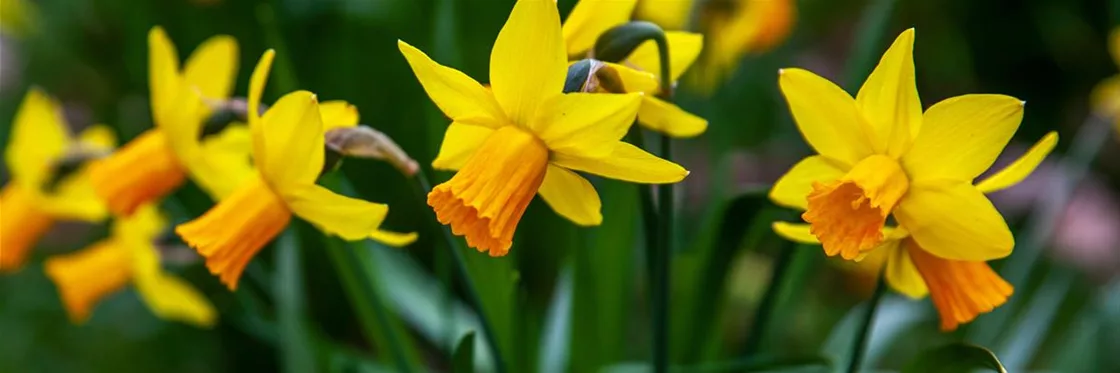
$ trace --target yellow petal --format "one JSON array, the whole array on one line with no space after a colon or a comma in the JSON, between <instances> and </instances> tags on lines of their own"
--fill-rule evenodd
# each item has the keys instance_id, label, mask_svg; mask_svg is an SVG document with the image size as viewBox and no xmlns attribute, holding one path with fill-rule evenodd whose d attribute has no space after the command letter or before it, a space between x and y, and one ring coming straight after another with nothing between
<instances>
[{"instance_id":1,"label":"yellow petal","mask_svg":"<svg viewBox=\"0 0 1120 373\"><path fill-rule=\"evenodd\" d=\"M656 76L651 73L637 70L628 66L621 64L605 62L606 68L616 73L621 81L626 92L641 92L649 94L654 94L658 93L659 82Z\"/></svg>"},{"instance_id":2,"label":"yellow petal","mask_svg":"<svg viewBox=\"0 0 1120 373\"><path fill-rule=\"evenodd\" d=\"M95 191L90 181L87 171L83 169L61 180L55 187L55 191L39 202L42 209L51 215L58 218L78 220L89 222L99 222L108 217L108 208L105 202Z\"/></svg>"},{"instance_id":3,"label":"yellow petal","mask_svg":"<svg viewBox=\"0 0 1120 373\"><path fill-rule=\"evenodd\" d=\"M638 0L582 0L577 2L562 26L562 34L567 46L567 52L569 56L581 56L593 48L600 35L614 27L628 21Z\"/></svg>"},{"instance_id":4,"label":"yellow petal","mask_svg":"<svg viewBox=\"0 0 1120 373\"><path fill-rule=\"evenodd\" d=\"M199 155L186 164L192 179L216 201L223 199L235 190L255 172L251 162L251 135L248 127L244 125L233 125L228 127L219 134L209 136L200 144Z\"/></svg>"},{"instance_id":5,"label":"yellow petal","mask_svg":"<svg viewBox=\"0 0 1120 373\"><path fill-rule=\"evenodd\" d=\"M248 113L249 125L253 140L253 156L257 159L262 159L265 155L265 151L263 141L263 132L261 128L260 107L261 98L270 70L275 54L274 50L269 49L262 56L255 68L251 76L248 97Z\"/></svg>"},{"instance_id":6,"label":"yellow petal","mask_svg":"<svg viewBox=\"0 0 1120 373\"><path fill-rule=\"evenodd\" d=\"M559 153L553 153L551 163L557 166L590 173L609 178L638 183L658 184L679 182L690 173L679 165L660 158L628 143L622 142L616 142L608 156L596 159L582 157Z\"/></svg>"},{"instance_id":7,"label":"yellow petal","mask_svg":"<svg viewBox=\"0 0 1120 373\"><path fill-rule=\"evenodd\" d=\"M359 122L359 113L357 107L345 101L337 100L321 102L319 105L322 118L323 127L323 131L326 132L336 128L356 126Z\"/></svg>"},{"instance_id":8,"label":"yellow petal","mask_svg":"<svg viewBox=\"0 0 1120 373\"><path fill-rule=\"evenodd\" d=\"M811 156L804 159L795 165L775 183L769 194L770 199L778 205L805 210L808 203L807 198L812 189L813 183L819 182L823 183L835 180L841 177L847 172L845 168L822 156Z\"/></svg>"},{"instance_id":9,"label":"yellow petal","mask_svg":"<svg viewBox=\"0 0 1120 373\"><path fill-rule=\"evenodd\" d=\"M648 95L643 97L638 115L639 123L644 127L677 138L687 138L696 136L703 133L706 129L708 124L707 120L686 111L676 105Z\"/></svg>"},{"instance_id":10,"label":"yellow petal","mask_svg":"<svg viewBox=\"0 0 1120 373\"><path fill-rule=\"evenodd\" d=\"M538 108L548 97L561 94L567 71L566 56L557 8L554 0L521 0L516 2L510 16L497 37L490 58L490 82L494 97L511 120L520 125L525 125L537 114Z\"/></svg>"},{"instance_id":11,"label":"yellow petal","mask_svg":"<svg viewBox=\"0 0 1120 373\"><path fill-rule=\"evenodd\" d=\"M415 232L403 233L381 230L377 230L369 235L369 238L380 243L393 247L401 247L406 246L416 241L419 235Z\"/></svg>"},{"instance_id":12,"label":"yellow petal","mask_svg":"<svg viewBox=\"0 0 1120 373\"><path fill-rule=\"evenodd\" d=\"M202 131L208 111L203 103L202 98L195 89L186 85L178 85L174 90L175 95L173 101L169 103L156 125L160 132L163 133L179 162L184 162L196 156L199 144L198 138Z\"/></svg>"},{"instance_id":13,"label":"yellow petal","mask_svg":"<svg viewBox=\"0 0 1120 373\"><path fill-rule=\"evenodd\" d=\"M78 136L79 142L85 146L98 150L107 151L111 150L117 146L118 141L114 132L109 126L102 124L97 124L84 129Z\"/></svg>"},{"instance_id":14,"label":"yellow petal","mask_svg":"<svg viewBox=\"0 0 1120 373\"><path fill-rule=\"evenodd\" d=\"M1014 239L1004 219L987 198L973 186L966 182L957 181L932 184L912 184L907 196L901 200L893 215L918 244L934 255L945 259L975 261L983 261L1001 258L1010 254L1014 244Z\"/></svg>"},{"instance_id":15,"label":"yellow petal","mask_svg":"<svg viewBox=\"0 0 1120 373\"><path fill-rule=\"evenodd\" d=\"M398 46L427 94L443 113L453 120L488 127L497 127L505 124L505 115L492 93L472 78L455 69L438 64L421 51L403 41L398 40Z\"/></svg>"},{"instance_id":16,"label":"yellow petal","mask_svg":"<svg viewBox=\"0 0 1120 373\"><path fill-rule=\"evenodd\" d=\"M205 41L189 56L184 65L183 72L183 78L187 84L198 90L203 97L211 99L224 99L228 98L235 82L238 66L238 44L234 38L224 35L220 35L209 38Z\"/></svg>"},{"instance_id":17,"label":"yellow petal","mask_svg":"<svg viewBox=\"0 0 1120 373\"><path fill-rule=\"evenodd\" d=\"M810 227L808 224L792 223L779 221L772 223L772 229L780 236L794 242L806 244L820 244L820 241L810 231Z\"/></svg>"},{"instance_id":18,"label":"yellow petal","mask_svg":"<svg viewBox=\"0 0 1120 373\"><path fill-rule=\"evenodd\" d=\"M257 166L271 186L278 189L278 193L285 193L284 188L291 185L307 185L314 184L320 173L324 162L324 137L318 105L314 94L306 91L297 91L283 96L266 112L261 120L264 154L254 157Z\"/></svg>"},{"instance_id":19,"label":"yellow petal","mask_svg":"<svg viewBox=\"0 0 1120 373\"><path fill-rule=\"evenodd\" d=\"M179 73L179 59L175 47L162 28L157 26L151 29L148 36L149 50L149 79L150 101L153 119L157 125L165 120L163 119L170 115L171 106L179 94L179 87L181 79Z\"/></svg>"},{"instance_id":20,"label":"yellow petal","mask_svg":"<svg viewBox=\"0 0 1120 373\"><path fill-rule=\"evenodd\" d=\"M682 74L695 62L703 47L703 38L702 34L678 31L666 31L666 38L669 46L670 62L670 81L677 81ZM660 79L661 72L659 51L655 42L651 40L643 43L631 53L626 62L634 65L643 71L650 72Z\"/></svg>"},{"instance_id":21,"label":"yellow petal","mask_svg":"<svg viewBox=\"0 0 1120 373\"><path fill-rule=\"evenodd\" d=\"M162 215L155 204L146 204L138 207L132 215L126 218L118 218L115 222L112 228L112 233L115 238L122 238L131 242L148 242L153 241L161 235L167 226L167 218Z\"/></svg>"},{"instance_id":22,"label":"yellow petal","mask_svg":"<svg viewBox=\"0 0 1120 373\"><path fill-rule=\"evenodd\" d=\"M985 194L1001 190L1014 185L1018 183L1031 174L1034 170L1053 149L1056 145L1058 141L1058 133L1052 131L1045 136L1035 144L1032 148L1008 166L976 184L976 188Z\"/></svg>"},{"instance_id":23,"label":"yellow petal","mask_svg":"<svg viewBox=\"0 0 1120 373\"><path fill-rule=\"evenodd\" d=\"M900 241L892 240L893 246L889 248L888 258L885 270L885 280L894 290L904 295L913 299L919 299L925 297L929 291L923 279L914 264L909 255L908 250L900 246Z\"/></svg>"},{"instance_id":24,"label":"yellow petal","mask_svg":"<svg viewBox=\"0 0 1120 373\"><path fill-rule=\"evenodd\" d=\"M70 141L70 136L57 102L35 87L28 91L13 120L11 136L5 154L5 159L14 181L31 191L38 191L49 178L49 173L54 162L64 155Z\"/></svg>"},{"instance_id":25,"label":"yellow petal","mask_svg":"<svg viewBox=\"0 0 1120 373\"><path fill-rule=\"evenodd\" d=\"M793 117L806 141L822 156L838 161L847 166L853 165L873 152L869 142L867 125L851 96L833 83L808 71L795 68L779 70L779 81L782 92L786 99Z\"/></svg>"},{"instance_id":26,"label":"yellow petal","mask_svg":"<svg viewBox=\"0 0 1120 373\"><path fill-rule=\"evenodd\" d=\"M433 168L441 170L457 170L463 167L478 148L495 130L484 127L453 122L446 132L437 157L432 163Z\"/></svg>"},{"instance_id":27,"label":"yellow petal","mask_svg":"<svg viewBox=\"0 0 1120 373\"><path fill-rule=\"evenodd\" d=\"M608 155L612 150L611 145L623 137L635 119L641 102L641 94L612 94L570 93L551 97L529 124L529 128L554 152L589 158L600 158Z\"/></svg>"},{"instance_id":28,"label":"yellow petal","mask_svg":"<svg viewBox=\"0 0 1120 373\"><path fill-rule=\"evenodd\" d=\"M131 242L130 251L132 256L133 276L133 282L141 298L156 316L162 319L180 321L203 327L208 327L213 325L217 317L217 313L212 304L196 289L188 283L162 271L160 264L157 248L146 242Z\"/></svg>"},{"instance_id":29,"label":"yellow petal","mask_svg":"<svg viewBox=\"0 0 1120 373\"><path fill-rule=\"evenodd\" d=\"M916 87L913 56L914 28L905 31L898 37L887 51L861 88L856 99L873 133L872 144L876 151L897 158L904 153L910 143L912 135L919 133L922 117L922 109Z\"/></svg>"},{"instance_id":30,"label":"yellow petal","mask_svg":"<svg viewBox=\"0 0 1120 373\"><path fill-rule=\"evenodd\" d=\"M602 224L601 202L597 193L588 180L575 173L554 165L549 165L542 183L538 192L542 198L556 213L581 226L596 226Z\"/></svg>"},{"instance_id":31,"label":"yellow petal","mask_svg":"<svg viewBox=\"0 0 1120 373\"><path fill-rule=\"evenodd\" d=\"M667 30L677 30L684 29L687 25L693 4L693 0L660 0L656 1L648 0L643 1L639 1L636 11L636 18L649 21L657 24Z\"/></svg>"},{"instance_id":32,"label":"yellow petal","mask_svg":"<svg viewBox=\"0 0 1120 373\"><path fill-rule=\"evenodd\" d=\"M182 279L163 273L149 276L138 276L135 280L135 286L141 298L154 314L161 319L179 321L202 327L212 327L217 319L217 311L204 295L190 284Z\"/></svg>"},{"instance_id":33,"label":"yellow petal","mask_svg":"<svg viewBox=\"0 0 1120 373\"><path fill-rule=\"evenodd\" d=\"M284 195L285 201L294 214L311 223L326 233L338 236L351 241L359 240L369 237L377 231L388 212L388 206L340 195L318 185L307 185Z\"/></svg>"},{"instance_id":34,"label":"yellow petal","mask_svg":"<svg viewBox=\"0 0 1120 373\"><path fill-rule=\"evenodd\" d=\"M926 111L921 130L908 153L903 156L902 162L912 182L941 179L971 181L990 167L1017 129L1023 116L1023 102L1010 96L987 94L976 94L954 97L935 104Z\"/></svg>"}]
</instances>

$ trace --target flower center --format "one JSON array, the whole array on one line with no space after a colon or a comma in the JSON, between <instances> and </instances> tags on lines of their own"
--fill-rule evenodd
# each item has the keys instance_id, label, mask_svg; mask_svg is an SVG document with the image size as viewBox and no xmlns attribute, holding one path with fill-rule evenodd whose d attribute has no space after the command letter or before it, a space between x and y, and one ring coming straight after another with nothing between
<instances>
[{"instance_id":1,"label":"flower center","mask_svg":"<svg viewBox=\"0 0 1120 373\"><path fill-rule=\"evenodd\" d=\"M36 197L32 192L13 183L9 183L0 193L0 271L13 271L19 268L24 262L27 254L33 246L50 228L55 221L47 212L42 210Z\"/></svg>"},{"instance_id":2,"label":"flower center","mask_svg":"<svg viewBox=\"0 0 1120 373\"><path fill-rule=\"evenodd\" d=\"M232 290L236 290L239 278L249 261L269 242L274 238L288 225L292 214L279 195L272 191L260 177L254 177L199 218L178 226L174 229L188 245L196 249L206 260L206 264L211 273L219 276L221 281Z\"/></svg>"},{"instance_id":3,"label":"flower center","mask_svg":"<svg viewBox=\"0 0 1120 373\"><path fill-rule=\"evenodd\" d=\"M56 283L68 314L74 323L81 323L88 319L90 313L95 304L106 296L123 288L132 276L129 250L114 240L108 240L94 244L90 248L70 254L55 256L45 262L45 273Z\"/></svg>"},{"instance_id":4,"label":"flower center","mask_svg":"<svg viewBox=\"0 0 1120 373\"><path fill-rule=\"evenodd\" d=\"M142 204L162 198L184 182L186 177L186 170L171 147L165 134L157 130L149 130L127 144L111 156L92 163L89 171L91 183L97 194L104 199L112 212L117 215L129 216Z\"/></svg>"},{"instance_id":5,"label":"flower center","mask_svg":"<svg viewBox=\"0 0 1120 373\"><path fill-rule=\"evenodd\" d=\"M845 259L852 260L857 258L859 254L877 247L884 240L881 231L887 217L900 199L906 194L909 186L908 178L895 159L882 155L872 155L859 162L843 178L825 183L815 182L808 196L808 208L801 218L810 223L810 232L820 240L827 255L832 256L839 254Z\"/></svg>"},{"instance_id":6,"label":"flower center","mask_svg":"<svg viewBox=\"0 0 1120 373\"><path fill-rule=\"evenodd\" d=\"M464 167L450 180L435 187L428 197L428 204L432 206L440 223L450 225L453 233L465 237L468 245L482 251L488 251L491 256L501 256L508 253L516 227L522 215L543 181L548 162L549 153L547 147L535 136L513 126L505 126L494 132L480 147Z\"/></svg>"},{"instance_id":7,"label":"flower center","mask_svg":"<svg viewBox=\"0 0 1120 373\"><path fill-rule=\"evenodd\" d=\"M916 268L927 285L933 302L941 318L941 329L945 331L955 330L959 324L972 321L980 314L988 312L1003 304L1013 292L1013 287L992 270L985 261L961 261L944 259L934 256L920 247L911 239L907 239L904 243Z\"/></svg>"}]
</instances>

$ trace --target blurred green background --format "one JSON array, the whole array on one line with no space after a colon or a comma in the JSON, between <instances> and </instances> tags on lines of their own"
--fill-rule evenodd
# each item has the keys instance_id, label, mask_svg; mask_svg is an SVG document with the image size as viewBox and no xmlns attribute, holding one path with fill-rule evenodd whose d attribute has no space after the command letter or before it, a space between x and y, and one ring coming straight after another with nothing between
<instances>
[{"instance_id":1,"label":"blurred green background","mask_svg":"<svg viewBox=\"0 0 1120 373\"><path fill-rule=\"evenodd\" d=\"M822 356L843 367L861 301L869 299L875 280L825 258L817 247L800 247L780 241L767 227L771 220L796 216L765 202L764 189L809 150L797 133L776 85L778 67L805 67L854 91L871 66L849 65L859 32L876 8L890 11L883 33L870 41L872 63L900 31L915 26L918 88L925 106L964 93L1003 93L1028 101L1025 119L1008 153L1018 154L1048 131L1057 130L1062 139L1047 163L1024 184L992 196L1017 233L1015 254L992 264L1017 287L1010 303L951 334L939 333L933 305L890 295L880 309L865 367L897 371L920 351L961 339L991 348L1012 371L1120 372L1120 176L1120 150L1113 134L1078 137L1090 119L1088 96L1095 83L1118 72L1106 49L1108 32L1120 13L1118 2L1046 0L940 1L869 1L800 0L792 37L774 51L745 57L727 81L708 96L681 86L680 104L711 121L706 135L677 142L676 160L693 172L678 191L678 249L673 260L673 363L695 367L738 358L751 342L765 355L811 371L829 370L813 363ZM0 277L0 372L173 372L280 371L291 360L290 351L306 350L323 370L336 372L395 371L403 364L450 372L452 349L466 330L478 329L474 311L464 303L441 237L423 200L411 183L386 163L348 159L340 169L353 188L344 192L391 205L387 229L420 232L420 240L404 250L325 239L304 223L279 241L298 247L294 276L275 247L263 250L248 269L246 286L231 294L198 262L187 259L170 266L202 289L222 313L215 329L204 330L155 319L130 289L104 300L86 325L71 326L40 263L46 256L78 249L106 234L106 226L61 225L40 243L31 263L19 273ZM175 0L153 1L109 0L76 1L38 0L30 31L0 37L0 144L6 144L14 111L29 86L40 86L63 102L69 122L78 129L98 122L112 125L123 143L151 126L147 94L147 31L162 24L184 56L212 34L232 34L241 45L237 95L244 96L251 67L266 48L277 48L279 59L264 99L274 101L285 86L311 90L324 99L345 99L359 107L363 123L385 132L421 163L437 183L451 176L428 169L447 123L422 90L397 49L398 38L485 82L490 48L512 6L513 0ZM502 258L464 252L511 372L638 371L649 354L649 310L636 186L595 178L603 200L605 225L578 229L536 200L522 221L510 255ZM193 185L179 191L163 205L177 223L209 209L209 199ZM788 264L773 301L776 308L759 340L747 342L777 262ZM1069 199L1052 202L1061 180L1084 164L1090 171ZM1104 148L1081 160L1070 156L1097 139ZM1053 234L1040 234L1036 221L1052 221ZM560 0L561 16L567 15L575 0Z\"/></svg>"}]
</instances>

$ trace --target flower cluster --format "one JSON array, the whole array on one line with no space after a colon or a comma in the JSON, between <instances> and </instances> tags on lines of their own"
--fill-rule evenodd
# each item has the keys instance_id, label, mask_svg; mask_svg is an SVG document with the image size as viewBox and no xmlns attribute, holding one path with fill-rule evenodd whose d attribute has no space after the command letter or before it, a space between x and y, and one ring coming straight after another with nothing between
<instances>
[{"instance_id":1,"label":"flower cluster","mask_svg":"<svg viewBox=\"0 0 1120 373\"><path fill-rule=\"evenodd\" d=\"M382 230L389 206L341 194L319 184L321 176L334 170L338 157L363 155L389 160L409 178L424 171L385 135L360 125L358 109L345 101L324 101L305 89L285 93L269 105L262 100L276 52L265 50L252 72L245 96L235 96L240 50L234 37L216 35L200 44L183 62L163 28L154 27L148 35L148 86L153 127L119 147L108 128L96 125L72 136L58 102L39 89L30 89L16 115L5 159L12 178L0 194L0 271L15 271L28 261L31 249L57 220L112 221L109 235L84 249L47 258L44 265L73 321L85 321L99 300L131 284L156 316L203 326L214 325L218 312L202 293L167 269L164 257L176 237L200 256L209 271L233 292L252 259L299 217L326 235L352 241L371 239L397 248L413 243L418 234ZM673 184L690 175L684 167L623 140L628 133L644 128L675 139L699 136L708 129L709 121L671 102L676 83L699 60L705 87L723 79L744 53L768 51L786 39L796 13L792 0L707 1L692 26L681 17L694 4L681 0L669 6L649 0L582 0L563 23L554 0L519 0L493 43L486 84L438 61L401 39L397 48L429 98L449 120L433 169L456 172L425 193L435 219L473 248L497 257L510 253L521 217L537 194L555 213L582 227L603 224L600 196L587 174L641 184ZM1010 255L1015 243L1007 223L984 194L1010 187L1025 178L1055 146L1058 137L1051 132L1013 164L981 178L1016 132L1023 117L1024 102L1006 95L980 94L951 97L922 110L915 81L913 28L896 39L854 97L823 77L799 68L778 70L778 84L800 132L817 154L801 160L774 184L769 196L775 204L803 211L800 222L774 222L774 232L796 242L820 244L827 256L877 263L890 286L910 298L931 297L946 331L1004 304L1014 290L986 262ZM198 186L214 201L213 206L172 226L159 205L188 182ZM604 74L572 75L585 60ZM1103 96L1116 96L1112 81L1101 88ZM633 18L655 21L670 32Z\"/></svg>"}]
</instances>

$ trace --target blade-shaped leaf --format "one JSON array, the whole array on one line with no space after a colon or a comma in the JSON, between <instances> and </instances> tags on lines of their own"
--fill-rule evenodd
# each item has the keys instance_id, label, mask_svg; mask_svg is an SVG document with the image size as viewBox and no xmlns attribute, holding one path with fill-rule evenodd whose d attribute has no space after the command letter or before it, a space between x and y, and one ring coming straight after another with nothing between
<instances>
[{"instance_id":1,"label":"blade-shaped leaf","mask_svg":"<svg viewBox=\"0 0 1120 373\"><path fill-rule=\"evenodd\" d=\"M453 356L453 373L474 373L474 351L475 331L470 331L461 338L456 347Z\"/></svg>"},{"instance_id":2,"label":"blade-shaped leaf","mask_svg":"<svg viewBox=\"0 0 1120 373\"><path fill-rule=\"evenodd\" d=\"M987 369L1002 373L1007 372L995 354L983 347L962 343L955 343L923 352L908 364L902 373L934 373L965 372L980 369Z\"/></svg>"}]
</instances>

